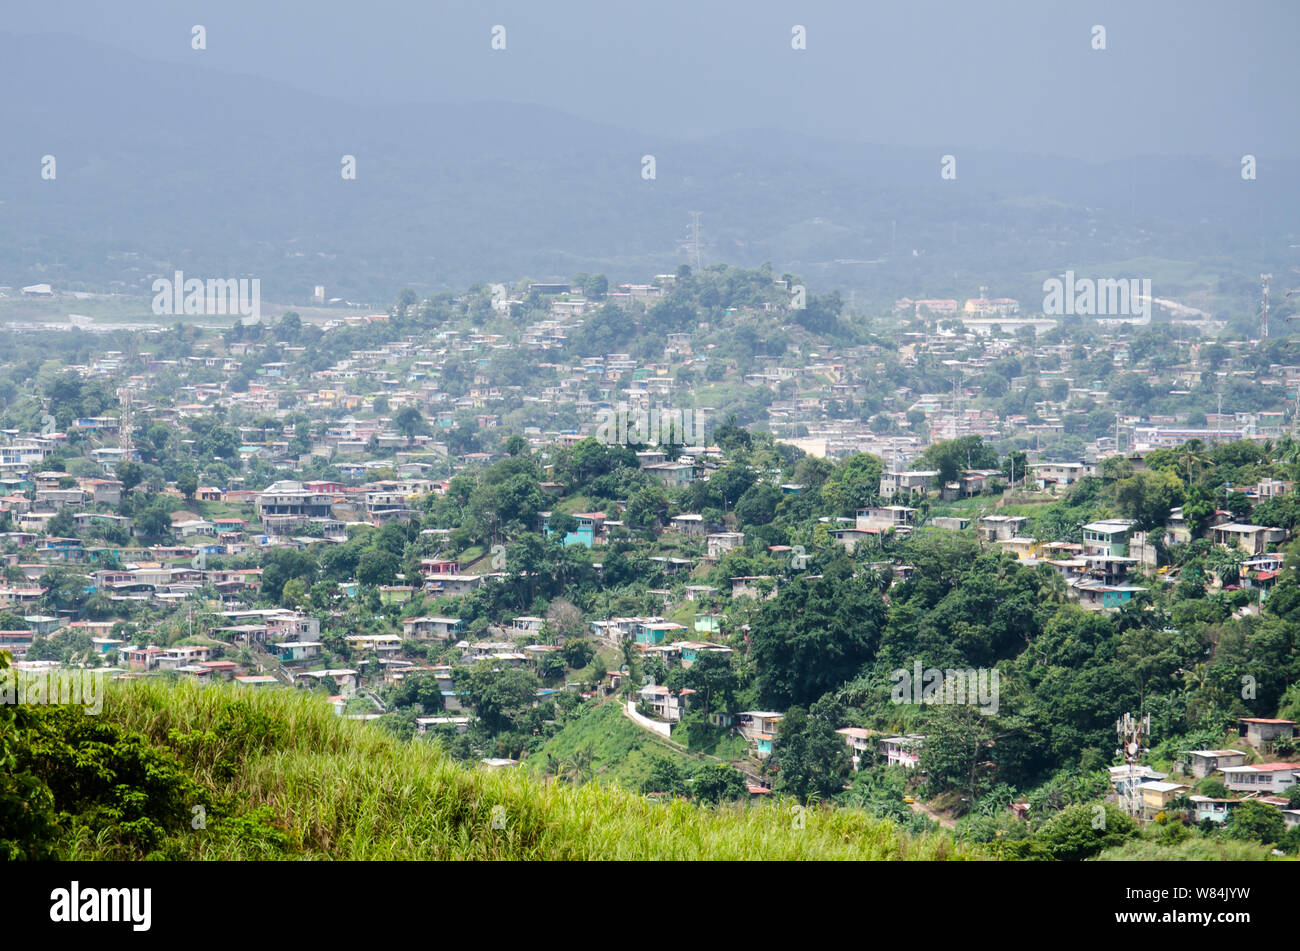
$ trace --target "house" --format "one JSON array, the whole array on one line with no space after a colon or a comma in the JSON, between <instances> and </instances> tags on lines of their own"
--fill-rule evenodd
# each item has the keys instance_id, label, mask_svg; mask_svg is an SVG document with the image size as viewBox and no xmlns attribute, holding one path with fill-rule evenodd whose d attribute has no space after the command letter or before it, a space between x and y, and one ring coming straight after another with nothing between
<instances>
[{"instance_id":1,"label":"house","mask_svg":"<svg viewBox=\"0 0 1300 951\"><path fill-rule=\"evenodd\" d=\"M742 545L746 534L739 532L722 532L707 534L707 558L714 560L720 559L724 555Z\"/></svg>"},{"instance_id":2,"label":"house","mask_svg":"<svg viewBox=\"0 0 1300 951\"><path fill-rule=\"evenodd\" d=\"M881 476L879 495L885 501L900 495L909 497L924 496L939 474L938 470L916 470L914 471L884 471Z\"/></svg>"},{"instance_id":3,"label":"house","mask_svg":"<svg viewBox=\"0 0 1300 951\"><path fill-rule=\"evenodd\" d=\"M601 512L575 514L574 517L577 522L576 528L565 535L563 542L565 546L580 545L589 548L593 547L606 519L606 514ZM540 513L544 516L546 524L545 531L548 537L554 532L549 525L550 513Z\"/></svg>"},{"instance_id":4,"label":"house","mask_svg":"<svg viewBox=\"0 0 1300 951\"><path fill-rule=\"evenodd\" d=\"M738 576L730 579L732 583L731 598L744 597L770 599L775 598L777 594L777 581L771 576ZM763 593L766 588L766 594Z\"/></svg>"},{"instance_id":5,"label":"house","mask_svg":"<svg viewBox=\"0 0 1300 951\"><path fill-rule=\"evenodd\" d=\"M256 496L255 505L258 517L265 522L268 516L278 516L304 520L316 517L329 517L334 503L334 496L309 491L301 482L281 481L272 484Z\"/></svg>"},{"instance_id":6,"label":"house","mask_svg":"<svg viewBox=\"0 0 1300 951\"><path fill-rule=\"evenodd\" d=\"M461 633L464 627L464 623L461 619L442 617L423 616L403 619L403 636L408 638L429 639L445 641Z\"/></svg>"},{"instance_id":7,"label":"house","mask_svg":"<svg viewBox=\"0 0 1300 951\"><path fill-rule=\"evenodd\" d=\"M353 650L361 652L391 653L401 650L401 636L394 634L376 634L372 635L350 635L345 638L347 645Z\"/></svg>"},{"instance_id":8,"label":"house","mask_svg":"<svg viewBox=\"0 0 1300 951\"><path fill-rule=\"evenodd\" d=\"M1224 783L1230 791L1236 792L1275 793L1284 793L1294 785L1300 772L1300 764L1290 763L1268 763L1262 764L1226 767L1221 770L1224 776Z\"/></svg>"},{"instance_id":9,"label":"house","mask_svg":"<svg viewBox=\"0 0 1300 951\"><path fill-rule=\"evenodd\" d=\"M854 771L857 771L864 754L874 751L874 745L872 741L875 731L854 727L848 727L836 730L836 733L844 737L846 745L849 749Z\"/></svg>"},{"instance_id":10,"label":"house","mask_svg":"<svg viewBox=\"0 0 1300 951\"><path fill-rule=\"evenodd\" d=\"M684 689L675 694L665 686L649 684L639 690L640 701L650 707L656 717L667 722L679 722L689 702L689 697L695 693L689 689Z\"/></svg>"},{"instance_id":11,"label":"house","mask_svg":"<svg viewBox=\"0 0 1300 951\"><path fill-rule=\"evenodd\" d=\"M672 645L680 649L681 667L690 667L702 656L706 654L716 654L724 656L728 656L733 653L731 648L711 642L697 641L679 641Z\"/></svg>"},{"instance_id":12,"label":"house","mask_svg":"<svg viewBox=\"0 0 1300 951\"><path fill-rule=\"evenodd\" d=\"M1127 519L1107 519L1096 522L1088 523L1083 526L1084 555L1108 555L1118 557L1128 557L1128 541L1135 523Z\"/></svg>"},{"instance_id":13,"label":"house","mask_svg":"<svg viewBox=\"0 0 1300 951\"><path fill-rule=\"evenodd\" d=\"M1220 769L1244 765L1247 756L1245 752L1234 750L1194 750L1185 752L1187 763L1187 770L1194 778L1201 779Z\"/></svg>"},{"instance_id":14,"label":"house","mask_svg":"<svg viewBox=\"0 0 1300 951\"><path fill-rule=\"evenodd\" d=\"M1003 552L1012 555L1021 561L1032 562L1036 560L1038 552L1038 541L1034 538L1019 536L1015 536L1011 538L1002 540L999 544Z\"/></svg>"},{"instance_id":15,"label":"house","mask_svg":"<svg viewBox=\"0 0 1300 951\"><path fill-rule=\"evenodd\" d=\"M768 711L748 711L737 714L740 734L755 746L758 757L765 758L771 754L774 740L784 714Z\"/></svg>"},{"instance_id":16,"label":"house","mask_svg":"<svg viewBox=\"0 0 1300 951\"><path fill-rule=\"evenodd\" d=\"M880 545L887 529L875 528L860 529L854 528L833 528L828 533L835 542L844 546L848 552L853 553L860 544L875 545Z\"/></svg>"},{"instance_id":17,"label":"house","mask_svg":"<svg viewBox=\"0 0 1300 951\"><path fill-rule=\"evenodd\" d=\"M320 656L323 645L320 641L286 641L280 643L269 645L269 651L286 663L291 663L306 660Z\"/></svg>"},{"instance_id":18,"label":"house","mask_svg":"<svg viewBox=\"0 0 1300 951\"><path fill-rule=\"evenodd\" d=\"M1025 516L989 515L978 518L978 532L982 541L991 543L1002 541L1019 536L1020 529L1029 522L1029 518Z\"/></svg>"},{"instance_id":19,"label":"house","mask_svg":"<svg viewBox=\"0 0 1300 951\"><path fill-rule=\"evenodd\" d=\"M726 614L702 613L696 613L694 619L694 630L696 634L717 635L722 633L723 625L726 619Z\"/></svg>"},{"instance_id":20,"label":"house","mask_svg":"<svg viewBox=\"0 0 1300 951\"><path fill-rule=\"evenodd\" d=\"M1164 781L1148 781L1138 784L1141 806L1141 816L1144 821L1154 821L1160 814L1168 811L1169 803L1190 791L1190 787L1182 784Z\"/></svg>"},{"instance_id":21,"label":"house","mask_svg":"<svg viewBox=\"0 0 1300 951\"><path fill-rule=\"evenodd\" d=\"M1188 797L1192 805L1189 814L1193 822L1199 823L1207 820L1217 823L1225 822L1231 810L1244 800L1235 798L1216 798L1200 795L1193 795Z\"/></svg>"},{"instance_id":22,"label":"house","mask_svg":"<svg viewBox=\"0 0 1300 951\"><path fill-rule=\"evenodd\" d=\"M269 688L279 684L277 678L271 675L236 675L233 679L235 683L241 686L260 688Z\"/></svg>"},{"instance_id":23,"label":"house","mask_svg":"<svg viewBox=\"0 0 1300 951\"><path fill-rule=\"evenodd\" d=\"M663 462L643 467L646 474L658 480L667 488L680 488L691 484L695 478L695 466L681 462Z\"/></svg>"},{"instance_id":24,"label":"house","mask_svg":"<svg viewBox=\"0 0 1300 951\"><path fill-rule=\"evenodd\" d=\"M1264 718L1239 718L1243 733L1248 743L1258 749L1278 739L1291 739L1294 733L1295 721Z\"/></svg>"},{"instance_id":25,"label":"house","mask_svg":"<svg viewBox=\"0 0 1300 951\"><path fill-rule=\"evenodd\" d=\"M1118 795L1127 796L1131 788L1145 782L1166 780L1168 774L1157 772L1149 767L1141 764L1130 765L1126 764L1108 767L1110 782Z\"/></svg>"},{"instance_id":26,"label":"house","mask_svg":"<svg viewBox=\"0 0 1300 951\"><path fill-rule=\"evenodd\" d=\"M1147 590L1146 587L1121 584L1110 584L1085 578L1081 578L1071 583L1067 592L1078 601L1081 607L1090 610L1116 610L1133 599L1134 595Z\"/></svg>"},{"instance_id":27,"label":"house","mask_svg":"<svg viewBox=\"0 0 1300 951\"><path fill-rule=\"evenodd\" d=\"M469 593L481 585L488 575L461 574L439 574L432 577L425 582L425 589L438 594L457 596Z\"/></svg>"},{"instance_id":28,"label":"house","mask_svg":"<svg viewBox=\"0 0 1300 951\"><path fill-rule=\"evenodd\" d=\"M1056 462L1030 465L1031 477L1040 489L1056 486L1066 487L1088 476L1095 475L1096 469L1095 465L1081 462Z\"/></svg>"},{"instance_id":29,"label":"house","mask_svg":"<svg viewBox=\"0 0 1300 951\"><path fill-rule=\"evenodd\" d=\"M510 631L513 636L538 636L546 622L545 618L534 616L518 616L513 619Z\"/></svg>"},{"instance_id":30,"label":"house","mask_svg":"<svg viewBox=\"0 0 1300 951\"><path fill-rule=\"evenodd\" d=\"M920 753L925 736L914 734L904 736L895 736L883 738L877 742L877 750L885 758L888 765L895 765L910 769L914 769L919 766Z\"/></svg>"},{"instance_id":31,"label":"house","mask_svg":"<svg viewBox=\"0 0 1300 951\"><path fill-rule=\"evenodd\" d=\"M359 685L359 675L356 670L348 669L319 669L321 670L302 671L295 674L295 680L298 685L307 686L320 686L328 679L332 679L338 686L345 696L355 692Z\"/></svg>"},{"instance_id":32,"label":"house","mask_svg":"<svg viewBox=\"0 0 1300 951\"><path fill-rule=\"evenodd\" d=\"M1270 546L1284 541L1286 536L1285 529L1233 522L1215 526L1211 530L1214 543L1230 549L1235 548L1245 552L1248 556L1255 557L1265 554Z\"/></svg>"},{"instance_id":33,"label":"house","mask_svg":"<svg viewBox=\"0 0 1300 951\"><path fill-rule=\"evenodd\" d=\"M673 530L681 534L692 537L701 537L706 534L707 526L702 515L698 514L683 514L675 516L670 519L670 525Z\"/></svg>"},{"instance_id":34,"label":"house","mask_svg":"<svg viewBox=\"0 0 1300 951\"><path fill-rule=\"evenodd\" d=\"M662 645L669 636L686 630L685 626L665 620L647 620L634 624L633 635L636 644L644 646Z\"/></svg>"},{"instance_id":35,"label":"house","mask_svg":"<svg viewBox=\"0 0 1300 951\"><path fill-rule=\"evenodd\" d=\"M466 658L469 663L475 664L488 659L496 659L514 652L514 646L511 642L499 641L481 641L468 645Z\"/></svg>"},{"instance_id":36,"label":"house","mask_svg":"<svg viewBox=\"0 0 1300 951\"><path fill-rule=\"evenodd\" d=\"M434 717L416 717L417 733L424 734L442 727L454 727L457 733L462 734L467 732L470 718L465 716L455 717L438 716Z\"/></svg>"},{"instance_id":37,"label":"house","mask_svg":"<svg viewBox=\"0 0 1300 951\"><path fill-rule=\"evenodd\" d=\"M885 506L873 506L857 509L855 513L855 527L858 531L883 530L911 530L917 509L899 505L887 505Z\"/></svg>"},{"instance_id":38,"label":"house","mask_svg":"<svg viewBox=\"0 0 1300 951\"><path fill-rule=\"evenodd\" d=\"M459 573L461 567L458 561L451 559L426 558L421 560L421 576L427 580L434 579L443 575L453 575Z\"/></svg>"},{"instance_id":39,"label":"house","mask_svg":"<svg viewBox=\"0 0 1300 951\"><path fill-rule=\"evenodd\" d=\"M1188 522L1183 512L1183 507L1172 508L1165 524L1165 540L1167 545L1187 544L1193 539L1192 526Z\"/></svg>"}]
</instances>

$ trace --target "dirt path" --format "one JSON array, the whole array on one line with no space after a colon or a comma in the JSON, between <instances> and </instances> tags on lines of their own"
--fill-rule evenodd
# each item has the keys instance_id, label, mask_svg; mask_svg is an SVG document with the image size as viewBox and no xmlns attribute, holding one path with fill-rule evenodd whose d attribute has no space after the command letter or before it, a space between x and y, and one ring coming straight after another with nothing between
<instances>
[{"instance_id":1,"label":"dirt path","mask_svg":"<svg viewBox=\"0 0 1300 951\"><path fill-rule=\"evenodd\" d=\"M955 820L945 816L928 806L918 801L915 801L910 804L912 810L917 813L925 816L938 824L942 827L950 830L955 829L956 825Z\"/></svg>"}]
</instances>

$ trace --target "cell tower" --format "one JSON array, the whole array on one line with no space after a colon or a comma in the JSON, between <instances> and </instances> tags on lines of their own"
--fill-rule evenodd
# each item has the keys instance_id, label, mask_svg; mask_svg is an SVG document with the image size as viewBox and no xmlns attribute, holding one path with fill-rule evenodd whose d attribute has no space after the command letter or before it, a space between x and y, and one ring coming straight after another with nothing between
<instances>
[{"instance_id":1,"label":"cell tower","mask_svg":"<svg viewBox=\"0 0 1300 951\"><path fill-rule=\"evenodd\" d=\"M123 459L130 459L134 456L133 447L133 424L132 391L127 388L120 388L117 392L121 408L119 428L119 445L123 452Z\"/></svg>"},{"instance_id":2,"label":"cell tower","mask_svg":"<svg viewBox=\"0 0 1300 951\"><path fill-rule=\"evenodd\" d=\"M1272 276L1271 274L1261 274L1262 286L1262 338L1266 340L1269 336L1269 282Z\"/></svg>"},{"instance_id":3,"label":"cell tower","mask_svg":"<svg viewBox=\"0 0 1300 951\"><path fill-rule=\"evenodd\" d=\"M1138 789L1140 770L1138 762L1142 754L1149 751L1144 742L1150 737L1150 714L1135 716L1126 712L1116 723L1116 727L1119 745L1115 755L1122 756L1127 767L1124 793L1119 798L1128 814L1136 816L1141 814L1141 795Z\"/></svg>"},{"instance_id":4,"label":"cell tower","mask_svg":"<svg viewBox=\"0 0 1300 951\"><path fill-rule=\"evenodd\" d=\"M692 245L694 261L694 268L697 273L700 269L701 265L700 263L701 259L699 227L701 211L691 211L692 219Z\"/></svg>"}]
</instances>

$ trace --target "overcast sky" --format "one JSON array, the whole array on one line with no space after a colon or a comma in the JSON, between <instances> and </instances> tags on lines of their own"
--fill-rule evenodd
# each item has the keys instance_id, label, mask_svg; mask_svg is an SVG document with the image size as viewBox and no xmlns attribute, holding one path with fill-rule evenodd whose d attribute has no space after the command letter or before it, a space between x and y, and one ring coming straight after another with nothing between
<instances>
[{"instance_id":1,"label":"overcast sky","mask_svg":"<svg viewBox=\"0 0 1300 951\"><path fill-rule=\"evenodd\" d=\"M847 0L660 0L626 3L609 0L315 0L299 3L247 0L177 3L173 0L6 0L5 29L19 33L69 32L155 60L177 61L280 80L315 93L363 102L496 99L538 103L644 132L693 136L755 127L888 144L957 148L983 147L1101 159L1143 154L1300 157L1296 101L1300 1L1212 2L1201 0L1058 2L1051 0ZM198 22L207 28L207 50L190 49L190 27ZM807 50L791 50L791 29L806 27ZM506 50L489 48L495 24L506 27ZM1092 50L1093 25L1105 26L1107 50Z\"/></svg>"}]
</instances>

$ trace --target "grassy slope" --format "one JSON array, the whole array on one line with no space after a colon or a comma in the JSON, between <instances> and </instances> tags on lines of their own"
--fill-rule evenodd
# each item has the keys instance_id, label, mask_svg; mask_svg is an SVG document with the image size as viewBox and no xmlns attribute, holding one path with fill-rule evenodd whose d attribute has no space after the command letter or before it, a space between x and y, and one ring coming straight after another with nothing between
<instances>
[{"instance_id":1,"label":"grassy slope","mask_svg":"<svg viewBox=\"0 0 1300 951\"><path fill-rule=\"evenodd\" d=\"M215 795L228 792L248 811L264 805L287 836L288 850L267 852L250 839L185 830L170 845L190 858L457 859L945 859L977 857L945 835L911 837L893 825L847 809L809 809L802 830L793 826L789 804L773 803L706 809L680 802L658 805L618 788L591 784L575 789L566 784L543 782L521 770L491 772L460 767L431 743L395 741L371 725L338 719L322 701L294 691L251 692L231 687L135 683L111 686L102 715L164 747L190 746L194 778ZM248 735L262 737L240 752L233 777L206 765L221 762L223 734L212 729L233 707L239 720L259 726ZM74 850L73 858L98 858L94 842L86 841ZM503 819L504 828L493 829L493 814Z\"/></svg>"},{"instance_id":2,"label":"grassy slope","mask_svg":"<svg viewBox=\"0 0 1300 951\"><path fill-rule=\"evenodd\" d=\"M647 732L622 714L619 701L612 701L594 708L583 715L570 721L547 743L543 751L528 758L524 765L530 772L539 777L545 774L548 753L553 762L560 763L587 745L591 747L594 778L601 783L615 783L627 789L637 790L650 773L655 760L660 757L671 759L684 769L694 769L698 762L658 742Z\"/></svg>"}]
</instances>

